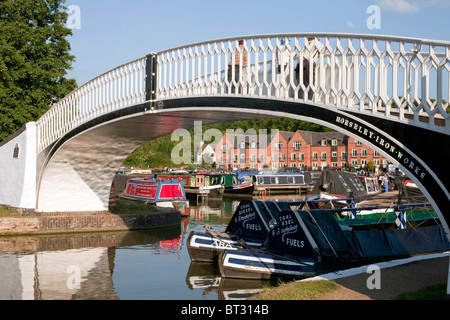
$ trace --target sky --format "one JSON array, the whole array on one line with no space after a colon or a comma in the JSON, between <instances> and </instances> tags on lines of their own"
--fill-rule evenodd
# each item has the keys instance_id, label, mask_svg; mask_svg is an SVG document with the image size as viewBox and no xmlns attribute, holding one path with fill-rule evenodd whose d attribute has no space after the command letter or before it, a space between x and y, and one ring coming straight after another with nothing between
<instances>
[{"instance_id":1,"label":"sky","mask_svg":"<svg viewBox=\"0 0 450 320\"><path fill-rule=\"evenodd\" d=\"M151 53L197 42L239 36L281 33L322 32L331 33L372 34L450 41L450 0L316 0L312 1L296 0L229 0L225 1L209 0L95 0L66 0L65 5L79 7L79 13L72 11L69 15L70 20L80 22L69 38L71 45L71 53L77 58L67 77L76 79L79 86L103 73L123 64ZM380 11L377 28L373 28L373 18L374 11L367 11L374 4Z\"/></svg>"}]
</instances>

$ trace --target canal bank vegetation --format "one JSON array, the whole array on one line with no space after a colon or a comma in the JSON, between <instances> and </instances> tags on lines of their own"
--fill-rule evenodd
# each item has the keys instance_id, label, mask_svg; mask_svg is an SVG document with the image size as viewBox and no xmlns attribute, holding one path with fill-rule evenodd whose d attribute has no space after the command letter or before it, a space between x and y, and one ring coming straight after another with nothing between
<instances>
[{"instance_id":1,"label":"canal bank vegetation","mask_svg":"<svg viewBox=\"0 0 450 320\"><path fill-rule=\"evenodd\" d=\"M0 217L9 217L18 216L19 214L18 210L14 208L8 206L0 205Z\"/></svg>"},{"instance_id":2,"label":"canal bank vegetation","mask_svg":"<svg viewBox=\"0 0 450 320\"><path fill-rule=\"evenodd\" d=\"M285 283L280 283L278 286L264 289L258 294L250 298L253 300L318 300L323 295L331 292L338 289L339 287L335 282L326 280L320 280L316 281L312 281L298 282L297 281Z\"/></svg>"},{"instance_id":3,"label":"canal bank vegetation","mask_svg":"<svg viewBox=\"0 0 450 320\"><path fill-rule=\"evenodd\" d=\"M328 280L319 280L317 281L309 281L299 282L297 281L285 283L281 283L277 286L263 289L260 293L251 297L250 300L320 300L324 297L342 288L335 282ZM396 300L447 300L447 284L441 284L437 285L426 287L416 292L408 292L399 295Z\"/></svg>"}]
</instances>

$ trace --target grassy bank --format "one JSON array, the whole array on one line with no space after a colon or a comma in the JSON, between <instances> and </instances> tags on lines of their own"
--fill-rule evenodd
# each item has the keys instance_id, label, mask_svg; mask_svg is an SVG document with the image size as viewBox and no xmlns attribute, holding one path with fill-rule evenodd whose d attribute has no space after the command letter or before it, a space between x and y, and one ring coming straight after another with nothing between
<instances>
[{"instance_id":1,"label":"grassy bank","mask_svg":"<svg viewBox=\"0 0 450 320\"><path fill-rule=\"evenodd\" d=\"M0 205L0 217L8 217L19 216L17 209L6 206L4 206Z\"/></svg>"},{"instance_id":2,"label":"grassy bank","mask_svg":"<svg viewBox=\"0 0 450 320\"><path fill-rule=\"evenodd\" d=\"M296 282L282 283L276 287L263 289L259 294L252 297L252 300L315 300L319 299L321 295L337 290L339 286L335 282L331 281L323 280L318 281Z\"/></svg>"},{"instance_id":3,"label":"grassy bank","mask_svg":"<svg viewBox=\"0 0 450 320\"><path fill-rule=\"evenodd\" d=\"M324 280L318 281L297 282L281 283L276 287L263 289L260 293L252 297L251 300L319 300L325 295L339 289L339 285L332 281ZM396 300L447 300L447 292L446 294L447 285L445 284L438 285L427 287L419 291L415 292L404 293L398 296Z\"/></svg>"}]
</instances>

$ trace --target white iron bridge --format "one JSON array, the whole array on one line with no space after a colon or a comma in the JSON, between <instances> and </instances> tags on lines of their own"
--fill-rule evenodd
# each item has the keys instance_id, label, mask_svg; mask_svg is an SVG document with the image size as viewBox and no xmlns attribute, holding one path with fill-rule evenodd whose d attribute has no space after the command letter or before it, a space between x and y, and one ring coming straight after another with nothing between
<instances>
[{"instance_id":1,"label":"white iron bridge","mask_svg":"<svg viewBox=\"0 0 450 320\"><path fill-rule=\"evenodd\" d=\"M201 42L150 54L115 68L86 83L53 105L45 115L0 145L0 153L10 157L1 163L8 163L15 149L26 150L27 156L12 182L24 181L13 194L0 188L0 202L41 211L85 211L107 210L110 188L114 173L129 153L147 141L171 133L176 129L193 127L196 120L206 124L234 120L274 117L285 117L315 122L348 134L370 146L401 167L422 189L441 217L450 220L449 176L445 164L449 158L450 126L450 42L374 35L315 33L296 33L246 36Z\"/></svg>"},{"instance_id":2,"label":"white iron bridge","mask_svg":"<svg viewBox=\"0 0 450 320\"><path fill-rule=\"evenodd\" d=\"M38 153L72 129L101 115L147 101L163 101L167 99L205 96L279 99L295 102L311 102L333 108L346 110L398 121L448 134L450 130L449 106L450 70L450 42L368 35L326 34L284 34L238 37L198 43L175 48L146 56L118 67L86 83L54 105L47 113L38 120ZM243 41L243 46L239 46L239 41Z\"/></svg>"}]
</instances>

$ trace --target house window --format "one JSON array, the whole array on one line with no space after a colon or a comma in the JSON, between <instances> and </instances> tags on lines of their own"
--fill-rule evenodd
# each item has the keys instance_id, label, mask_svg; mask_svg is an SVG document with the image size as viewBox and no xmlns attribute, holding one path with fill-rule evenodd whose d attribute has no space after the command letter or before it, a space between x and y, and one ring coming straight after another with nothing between
<instances>
[{"instance_id":1,"label":"house window","mask_svg":"<svg viewBox=\"0 0 450 320\"><path fill-rule=\"evenodd\" d=\"M281 153L280 156L280 161L285 161L286 160L285 153Z\"/></svg>"},{"instance_id":2,"label":"house window","mask_svg":"<svg viewBox=\"0 0 450 320\"><path fill-rule=\"evenodd\" d=\"M240 144L240 148L243 149L245 149L245 142L241 142Z\"/></svg>"},{"instance_id":3,"label":"house window","mask_svg":"<svg viewBox=\"0 0 450 320\"><path fill-rule=\"evenodd\" d=\"M332 146L337 146L337 139L333 139L332 142Z\"/></svg>"},{"instance_id":4,"label":"house window","mask_svg":"<svg viewBox=\"0 0 450 320\"><path fill-rule=\"evenodd\" d=\"M304 161L305 158L304 153L299 153L299 159L300 161Z\"/></svg>"},{"instance_id":5,"label":"house window","mask_svg":"<svg viewBox=\"0 0 450 320\"><path fill-rule=\"evenodd\" d=\"M360 146L363 144L359 141L357 141L355 142L356 146Z\"/></svg>"},{"instance_id":6,"label":"house window","mask_svg":"<svg viewBox=\"0 0 450 320\"><path fill-rule=\"evenodd\" d=\"M223 145L222 143L222 152L227 152L228 150L228 146L225 142Z\"/></svg>"},{"instance_id":7,"label":"house window","mask_svg":"<svg viewBox=\"0 0 450 320\"><path fill-rule=\"evenodd\" d=\"M250 148L255 149L256 149L256 142L252 141L251 143L250 141Z\"/></svg>"},{"instance_id":8,"label":"house window","mask_svg":"<svg viewBox=\"0 0 450 320\"><path fill-rule=\"evenodd\" d=\"M378 151L374 150L374 157L379 157L380 155L380 153Z\"/></svg>"},{"instance_id":9,"label":"house window","mask_svg":"<svg viewBox=\"0 0 450 320\"><path fill-rule=\"evenodd\" d=\"M345 152L341 152L341 160L346 160L347 158L347 153Z\"/></svg>"},{"instance_id":10,"label":"house window","mask_svg":"<svg viewBox=\"0 0 450 320\"><path fill-rule=\"evenodd\" d=\"M275 148L277 151L282 149L283 147L283 142L277 142L275 146Z\"/></svg>"},{"instance_id":11,"label":"house window","mask_svg":"<svg viewBox=\"0 0 450 320\"><path fill-rule=\"evenodd\" d=\"M313 152L313 159L316 160L318 159L318 153L317 152Z\"/></svg>"},{"instance_id":12,"label":"house window","mask_svg":"<svg viewBox=\"0 0 450 320\"><path fill-rule=\"evenodd\" d=\"M291 161L295 161L296 159L296 153L291 153Z\"/></svg>"},{"instance_id":13,"label":"house window","mask_svg":"<svg viewBox=\"0 0 450 320\"><path fill-rule=\"evenodd\" d=\"M333 157L331 158L337 158L337 156L338 156L336 151L333 151L331 156Z\"/></svg>"},{"instance_id":14,"label":"house window","mask_svg":"<svg viewBox=\"0 0 450 320\"><path fill-rule=\"evenodd\" d=\"M327 146L327 141L325 140L321 140L321 146Z\"/></svg>"},{"instance_id":15,"label":"house window","mask_svg":"<svg viewBox=\"0 0 450 320\"><path fill-rule=\"evenodd\" d=\"M326 160L327 158L327 153L326 152L322 152L321 154L321 158L322 160Z\"/></svg>"},{"instance_id":16,"label":"house window","mask_svg":"<svg viewBox=\"0 0 450 320\"><path fill-rule=\"evenodd\" d=\"M296 150L300 150L300 149L302 145L301 141L294 141L294 149Z\"/></svg>"},{"instance_id":17,"label":"house window","mask_svg":"<svg viewBox=\"0 0 450 320\"><path fill-rule=\"evenodd\" d=\"M250 159L251 162L256 162L256 155L255 154L251 154Z\"/></svg>"},{"instance_id":18,"label":"house window","mask_svg":"<svg viewBox=\"0 0 450 320\"><path fill-rule=\"evenodd\" d=\"M357 157L357 149L352 149L352 157Z\"/></svg>"},{"instance_id":19,"label":"house window","mask_svg":"<svg viewBox=\"0 0 450 320\"><path fill-rule=\"evenodd\" d=\"M367 149L362 149L361 152L361 156L363 157L367 157Z\"/></svg>"}]
</instances>

